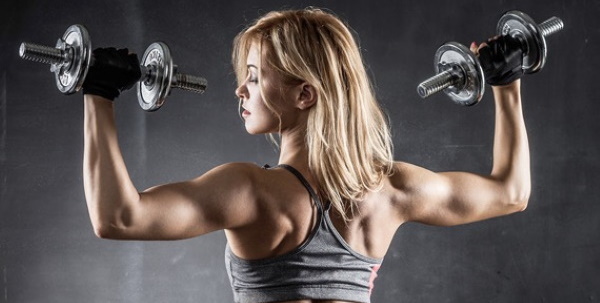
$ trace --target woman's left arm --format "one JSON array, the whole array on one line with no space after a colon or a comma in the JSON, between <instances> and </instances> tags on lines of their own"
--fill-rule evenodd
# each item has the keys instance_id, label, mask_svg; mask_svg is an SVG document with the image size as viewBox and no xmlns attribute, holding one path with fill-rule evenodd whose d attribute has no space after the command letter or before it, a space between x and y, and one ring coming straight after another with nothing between
<instances>
[{"instance_id":1,"label":"woman's left arm","mask_svg":"<svg viewBox=\"0 0 600 303\"><path fill-rule=\"evenodd\" d=\"M435 225L457 225L486 219L524 210L527 205L531 191L529 151L527 135L522 111L519 79L507 85L501 86L493 86L496 114L493 156L493 167L489 175L481 175L464 172L449 172L435 173L422 168L402 163L398 164L399 175L391 179L396 178L396 187L402 190L402 221L415 221Z\"/></svg>"}]
</instances>

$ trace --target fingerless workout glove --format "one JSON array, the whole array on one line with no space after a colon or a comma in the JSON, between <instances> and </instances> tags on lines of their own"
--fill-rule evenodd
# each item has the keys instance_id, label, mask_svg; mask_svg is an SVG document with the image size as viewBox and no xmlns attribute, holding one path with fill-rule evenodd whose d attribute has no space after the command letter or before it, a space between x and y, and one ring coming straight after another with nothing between
<instances>
[{"instance_id":1,"label":"fingerless workout glove","mask_svg":"<svg viewBox=\"0 0 600 303\"><path fill-rule=\"evenodd\" d=\"M141 71L139 61L136 54L129 54L128 49L102 48L96 48L92 54L94 59L93 64L89 67L87 75L82 86L83 94L89 94L98 95L110 100L113 100L119 96L121 92L132 87L141 78Z\"/></svg>"},{"instance_id":2,"label":"fingerless workout glove","mask_svg":"<svg viewBox=\"0 0 600 303\"><path fill-rule=\"evenodd\" d=\"M508 84L520 78L523 74L523 52L520 43L517 38L514 38L509 35L504 35L487 42L487 46L482 47L479 51L479 58L484 74L486 82L493 86Z\"/></svg>"}]
</instances>

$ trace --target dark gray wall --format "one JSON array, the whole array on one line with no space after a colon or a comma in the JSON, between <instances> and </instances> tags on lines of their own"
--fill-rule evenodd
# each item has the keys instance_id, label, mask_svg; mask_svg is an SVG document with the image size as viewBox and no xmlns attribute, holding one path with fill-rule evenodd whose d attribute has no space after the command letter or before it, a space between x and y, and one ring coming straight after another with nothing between
<instances>
[{"instance_id":1,"label":"dark gray wall","mask_svg":"<svg viewBox=\"0 0 600 303\"><path fill-rule=\"evenodd\" d=\"M372 301L376 302L599 302L600 298L600 227L599 174L600 170L598 69L600 65L600 0L543 2L535 0L477 1L283 1L9 1L0 3L0 289L0 302L230 302L232 298L222 260L225 240L222 232L180 242L122 242L97 239L93 234L86 211L82 182L82 95L60 95L46 66L18 59L17 50L22 40L53 45L70 24L80 23L88 26L94 46L125 46L140 54L153 41L167 41L181 70L207 77L210 86L203 96L175 90L159 112L147 113L138 108L134 90L126 92L116 103L121 144L131 175L140 189L161 183L192 178L223 162L240 161L274 164L278 155L264 137L247 135L237 115L234 78L229 62L232 38L246 24L268 10L311 6L328 7L348 22L358 34L379 98L392 119L397 158L436 170L465 170L484 173L490 170L493 129L493 105L489 88L481 104L470 108L457 107L441 93L423 102L416 94L415 85L432 74L432 55L443 42L453 40L466 44L493 36L499 15L510 9L524 10L539 22L555 15L564 19L566 30L549 39L548 63L541 73L526 77L523 82L524 111L529 132L532 158L533 192L527 212L463 226L443 228L409 224L400 229L381 269Z\"/></svg>"}]
</instances>

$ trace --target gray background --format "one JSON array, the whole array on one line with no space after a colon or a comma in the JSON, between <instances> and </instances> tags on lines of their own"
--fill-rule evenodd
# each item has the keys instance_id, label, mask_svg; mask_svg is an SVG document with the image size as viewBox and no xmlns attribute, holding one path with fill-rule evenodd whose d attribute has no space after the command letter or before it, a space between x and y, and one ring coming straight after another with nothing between
<instances>
[{"instance_id":1,"label":"gray background","mask_svg":"<svg viewBox=\"0 0 600 303\"><path fill-rule=\"evenodd\" d=\"M123 242L97 239L92 232L85 205L82 182L82 95L65 96L59 93L47 66L18 59L17 50L21 41L53 45L70 24L86 24L95 46L127 47L140 54L153 41L167 41L181 71L206 76L210 86L203 96L175 90L163 108L152 114L138 108L134 90L124 93L116 103L121 145L132 177L139 189L166 182L190 179L220 164L235 161L276 164L277 154L263 136L247 136L237 113L234 76L229 62L232 37L249 22L269 10L313 6L329 8L350 24L359 36L363 52L379 98L392 120L396 158L435 170L463 170L484 173L489 171L493 138L493 104L489 87L481 104L470 108L458 107L441 93L424 101L416 95L416 85L433 73L432 60L436 48L450 39L467 45L494 35L496 23L503 11L521 9L539 22L556 15L564 19L566 30L549 38L548 63L541 73L525 77L522 89L531 149L533 192L526 212L473 224L447 228L408 224L400 229L382 267L373 296L373 302L592 302L600 301L599 176L600 166L598 69L600 65L600 0L588 1L352 1L24 1L4 0L0 6L0 302L230 302L232 298L223 264L224 236L222 232L184 241L162 242Z\"/></svg>"}]
</instances>

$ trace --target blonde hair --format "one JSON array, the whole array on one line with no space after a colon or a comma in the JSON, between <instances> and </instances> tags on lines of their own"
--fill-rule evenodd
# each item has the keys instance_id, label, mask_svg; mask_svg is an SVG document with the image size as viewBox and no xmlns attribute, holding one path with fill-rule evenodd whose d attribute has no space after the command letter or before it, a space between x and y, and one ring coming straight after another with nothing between
<instances>
[{"instance_id":1,"label":"blonde hair","mask_svg":"<svg viewBox=\"0 0 600 303\"><path fill-rule=\"evenodd\" d=\"M356 215L358 203L366 192L380 190L383 177L392 173L393 157L391 137L387 120L375 98L372 87L366 72L359 48L347 26L335 16L320 9L309 9L272 12L265 15L240 33L235 39L232 59L239 85L243 82L247 74L246 61L250 47L254 42L258 46L262 64L266 64L280 75L286 83L299 83L305 81L314 87L317 92L317 102L310 109L305 140L309 153L309 168L319 185L319 194L324 201L329 201L346 222ZM274 106L265 100L266 106L272 110Z\"/></svg>"}]
</instances>

